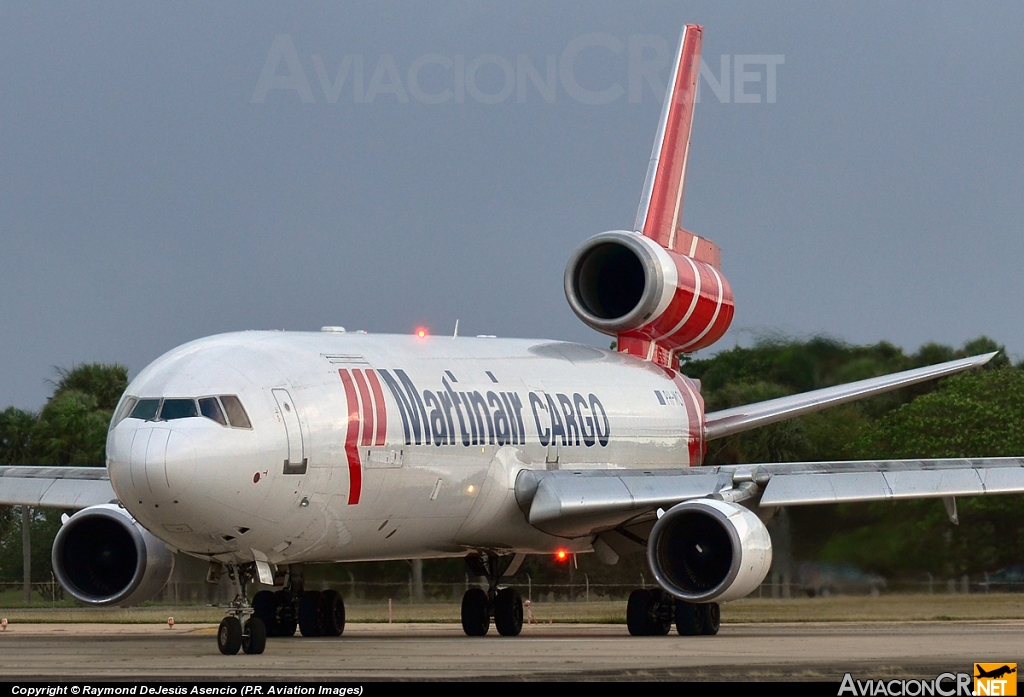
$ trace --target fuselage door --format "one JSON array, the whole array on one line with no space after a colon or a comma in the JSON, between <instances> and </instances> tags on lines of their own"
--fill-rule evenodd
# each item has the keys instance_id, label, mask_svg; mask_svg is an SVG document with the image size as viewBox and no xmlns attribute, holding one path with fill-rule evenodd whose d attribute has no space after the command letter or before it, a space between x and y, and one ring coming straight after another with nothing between
<instances>
[{"instance_id":1,"label":"fuselage door","mask_svg":"<svg viewBox=\"0 0 1024 697\"><path fill-rule=\"evenodd\" d=\"M306 454L297 410L287 390L280 388L272 389L285 430L288 447L288 458L284 461L283 474L306 474L308 460Z\"/></svg>"}]
</instances>

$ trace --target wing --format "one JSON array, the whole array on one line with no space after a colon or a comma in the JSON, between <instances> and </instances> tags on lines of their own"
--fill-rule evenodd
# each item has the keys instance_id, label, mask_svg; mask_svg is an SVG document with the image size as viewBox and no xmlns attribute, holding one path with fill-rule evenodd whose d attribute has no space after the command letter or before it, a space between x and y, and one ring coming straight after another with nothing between
<instances>
[{"instance_id":1,"label":"wing","mask_svg":"<svg viewBox=\"0 0 1024 697\"><path fill-rule=\"evenodd\" d=\"M705 440L712 440L773 423L930 380L946 376L985 364L999 352L995 352L859 381L710 413L705 416Z\"/></svg>"},{"instance_id":2,"label":"wing","mask_svg":"<svg viewBox=\"0 0 1024 697\"><path fill-rule=\"evenodd\" d=\"M998 494L1024 493L1024 458L848 461L738 465L650 471L630 470L541 471L523 470L516 481L515 493L518 503L532 525L545 532L564 537L580 537L617 529L620 533L655 518L657 511L690 499L710 497L763 508L796 505L917 498L938 498Z\"/></svg>"},{"instance_id":3,"label":"wing","mask_svg":"<svg viewBox=\"0 0 1024 697\"><path fill-rule=\"evenodd\" d=\"M106 468L93 467L7 466L0 468L0 505L17 505L51 507L77 510L96 504L116 502L117 498L110 484Z\"/></svg>"}]
</instances>

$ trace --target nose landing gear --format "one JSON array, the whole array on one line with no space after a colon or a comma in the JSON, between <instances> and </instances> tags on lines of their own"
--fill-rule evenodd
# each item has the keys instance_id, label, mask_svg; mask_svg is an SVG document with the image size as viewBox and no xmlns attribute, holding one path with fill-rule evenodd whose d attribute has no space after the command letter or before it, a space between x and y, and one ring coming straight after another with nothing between
<instances>
[{"instance_id":1,"label":"nose landing gear","mask_svg":"<svg viewBox=\"0 0 1024 697\"><path fill-rule=\"evenodd\" d=\"M483 636L488 633L492 616L499 634L503 636L516 636L520 634L523 623L523 604L520 594L514 588L506 587L498 588L501 577L514 575L526 556L521 554L510 557L500 557L493 553L471 554L465 558L472 575L487 577L488 581L488 589L470 588L464 595L461 608L461 618L464 631L467 636Z\"/></svg>"},{"instance_id":2,"label":"nose landing gear","mask_svg":"<svg viewBox=\"0 0 1024 697\"><path fill-rule=\"evenodd\" d=\"M240 566L228 565L229 577L236 587L236 596L229 607L227 616L220 624L217 634L218 647L222 654L235 655L241 649L248 654L262 654L265 649L267 632L265 622L254 614L253 606L249 603L245 588L253 573L252 565Z\"/></svg>"}]
</instances>

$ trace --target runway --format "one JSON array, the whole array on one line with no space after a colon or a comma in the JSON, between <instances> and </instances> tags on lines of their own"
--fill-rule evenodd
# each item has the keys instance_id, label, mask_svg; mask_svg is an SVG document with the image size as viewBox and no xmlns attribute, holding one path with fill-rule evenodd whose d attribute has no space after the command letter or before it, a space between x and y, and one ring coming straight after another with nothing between
<instances>
[{"instance_id":1,"label":"runway","mask_svg":"<svg viewBox=\"0 0 1024 697\"><path fill-rule=\"evenodd\" d=\"M270 638L263 656L223 656L216 650L214 625L183 626L87 624L12 625L0 634L0 676L7 680L60 679L306 681L435 680L840 680L847 671L857 678L932 678L942 672L971 672L973 662L1024 662L1024 621L724 624L717 637L630 637L624 625L530 625L520 637L465 637L457 624L350 624L341 638Z\"/></svg>"}]
</instances>

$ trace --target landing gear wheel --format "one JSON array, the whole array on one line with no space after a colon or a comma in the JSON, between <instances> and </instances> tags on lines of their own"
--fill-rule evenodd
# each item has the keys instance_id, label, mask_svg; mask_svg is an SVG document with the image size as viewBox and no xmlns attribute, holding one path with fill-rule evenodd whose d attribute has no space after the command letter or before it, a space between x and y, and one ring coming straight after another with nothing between
<instances>
[{"instance_id":1,"label":"landing gear wheel","mask_svg":"<svg viewBox=\"0 0 1024 697\"><path fill-rule=\"evenodd\" d=\"M703 611L703 621L702 634L707 635L716 635L720 629L721 621L721 613L719 603L709 603L699 606Z\"/></svg>"},{"instance_id":2,"label":"landing gear wheel","mask_svg":"<svg viewBox=\"0 0 1024 697\"><path fill-rule=\"evenodd\" d=\"M488 603L487 593L482 588L470 588L464 595L461 608L461 616L462 624L465 634L469 636L483 636L487 634L490 624L490 618L487 607Z\"/></svg>"},{"instance_id":3,"label":"landing gear wheel","mask_svg":"<svg viewBox=\"0 0 1024 697\"><path fill-rule=\"evenodd\" d=\"M660 589L653 589L650 591L653 602L650 614L651 630L651 634L657 636L665 636L671 631L673 620L674 600L671 596Z\"/></svg>"},{"instance_id":4,"label":"landing gear wheel","mask_svg":"<svg viewBox=\"0 0 1024 697\"><path fill-rule=\"evenodd\" d=\"M631 635L636 636L664 636L670 631L672 622L671 607L671 598L658 589L638 589L631 592L627 605L627 626Z\"/></svg>"},{"instance_id":5,"label":"landing gear wheel","mask_svg":"<svg viewBox=\"0 0 1024 697\"><path fill-rule=\"evenodd\" d=\"M627 625L630 635L637 636L646 636L649 632L646 619L651 602L649 592L643 589L637 589L632 591L628 599L627 606Z\"/></svg>"},{"instance_id":6,"label":"landing gear wheel","mask_svg":"<svg viewBox=\"0 0 1024 697\"><path fill-rule=\"evenodd\" d=\"M523 604L520 594L514 588L504 588L497 591L494 603L494 622L499 633L503 636L519 636L523 623Z\"/></svg>"},{"instance_id":7,"label":"landing gear wheel","mask_svg":"<svg viewBox=\"0 0 1024 697\"><path fill-rule=\"evenodd\" d=\"M278 591L274 593L274 597L277 604L277 630L274 636L291 637L295 634L297 627L297 604L292 594L286 591Z\"/></svg>"},{"instance_id":8,"label":"landing gear wheel","mask_svg":"<svg viewBox=\"0 0 1024 697\"><path fill-rule=\"evenodd\" d=\"M266 629L266 635L271 637L275 636L279 636L279 624L277 620L279 605L275 592L265 590L257 593L254 597L252 603L254 616L262 621Z\"/></svg>"},{"instance_id":9,"label":"landing gear wheel","mask_svg":"<svg viewBox=\"0 0 1024 697\"><path fill-rule=\"evenodd\" d=\"M267 635L266 625L260 618L253 616L246 623L241 640L241 646L243 651L247 654L262 654L265 650Z\"/></svg>"},{"instance_id":10,"label":"landing gear wheel","mask_svg":"<svg viewBox=\"0 0 1024 697\"><path fill-rule=\"evenodd\" d=\"M682 636L696 636L704 633L704 627L706 623L706 613L704 605L698 605L679 600L677 600L675 610L675 621L678 634Z\"/></svg>"},{"instance_id":11,"label":"landing gear wheel","mask_svg":"<svg viewBox=\"0 0 1024 697\"><path fill-rule=\"evenodd\" d=\"M235 617L226 617L220 624L218 629L217 640L219 650L226 655L233 655L237 654L242 645L242 629L240 621Z\"/></svg>"},{"instance_id":12,"label":"landing gear wheel","mask_svg":"<svg viewBox=\"0 0 1024 697\"><path fill-rule=\"evenodd\" d=\"M322 635L322 629L321 622L322 614L320 610L322 599L322 595L318 590L304 593L300 599L298 605L298 623L302 636L307 637L318 637Z\"/></svg>"},{"instance_id":13,"label":"landing gear wheel","mask_svg":"<svg viewBox=\"0 0 1024 697\"><path fill-rule=\"evenodd\" d=\"M322 593L320 609L322 634L326 636L339 636L343 633L345 626L345 609L343 599L337 591L327 590Z\"/></svg>"}]
</instances>

